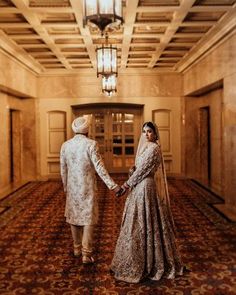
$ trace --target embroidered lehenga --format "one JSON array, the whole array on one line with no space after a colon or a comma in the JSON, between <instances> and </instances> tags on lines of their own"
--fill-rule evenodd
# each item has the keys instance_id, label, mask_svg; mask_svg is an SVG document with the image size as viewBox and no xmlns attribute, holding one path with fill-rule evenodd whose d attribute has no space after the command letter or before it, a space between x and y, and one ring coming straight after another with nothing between
<instances>
[{"instance_id":1,"label":"embroidered lehenga","mask_svg":"<svg viewBox=\"0 0 236 295\"><path fill-rule=\"evenodd\" d=\"M147 278L154 280L159 280L163 277L169 278L173 278L177 275L181 275L183 271L182 263L175 242L174 226L172 216L169 207L168 200L159 195L161 181L163 182L165 175L162 174L162 179L157 180L157 173L158 169L164 169L163 163L163 159L159 142L146 142L137 153L135 166L137 168L127 182L131 189L126 200L120 232L117 242L111 268L116 279L128 282L135 283ZM162 193L167 190L166 183L163 184Z\"/></svg>"}]
</instances>

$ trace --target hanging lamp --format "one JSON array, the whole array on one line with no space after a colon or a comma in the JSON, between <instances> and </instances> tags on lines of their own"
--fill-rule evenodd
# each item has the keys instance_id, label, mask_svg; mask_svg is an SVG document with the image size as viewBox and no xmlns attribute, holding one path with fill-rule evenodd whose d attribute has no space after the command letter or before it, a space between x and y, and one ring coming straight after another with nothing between
<instances>
[{"instance_id":1,"label":"hanging lamp","mask_svg":"<svg viewBox=\"0 0 236 295\"><path fill-rule=\"evenodd\" d=\"M116 84L117 80L115 75L112 75L108 77L102 77L102 92L108 95L109 96L110 96L115 92L117 92Z\"/></svg>"},{"instance_id":2,"label":"hanging lamp","mask_svg":"<svg viewBox=\"0 0 236 295\"><path fill-rule=\"evenodd\" d=\"M118 75L117 64L117 48L112 46L112 45L103 44L102 47L100 47L96 49L97 61L97 77L100 75L106 77L113 75L117 76Z\"/></svg>"},{"instance_id":3,"label":"hanging lamp","mask_svg":"<svg viewBox=\"0 0 236 295\"><path fill-rule=\"evenodd\" d=\"M108 27L112 29L119 27L122 23L123 25L122 8L122 0L84 0L84 17L83 22L84 26L91 23L97 26L101 32L102 36L107 27Z\"/></svg>"}]
</instances>

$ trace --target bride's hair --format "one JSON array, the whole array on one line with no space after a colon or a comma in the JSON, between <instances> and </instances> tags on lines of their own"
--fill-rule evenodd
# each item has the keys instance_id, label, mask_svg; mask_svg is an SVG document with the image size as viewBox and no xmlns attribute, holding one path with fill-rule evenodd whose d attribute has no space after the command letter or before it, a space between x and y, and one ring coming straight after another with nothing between
<instances>
[{"instance_id":1,"label":"bride's hair","mask_svg":"<svg viewBox=\"0 0 236 295\"><path fill-rule=\"evenodd\" d=\"M142 127L142 131L143 129L143 128L147 126L147 127L151 128L156 136L157 139L159 139L157 128L157 127L153 122L149 121L147 122L145 122Z\"/></svg>"}]
</instances>

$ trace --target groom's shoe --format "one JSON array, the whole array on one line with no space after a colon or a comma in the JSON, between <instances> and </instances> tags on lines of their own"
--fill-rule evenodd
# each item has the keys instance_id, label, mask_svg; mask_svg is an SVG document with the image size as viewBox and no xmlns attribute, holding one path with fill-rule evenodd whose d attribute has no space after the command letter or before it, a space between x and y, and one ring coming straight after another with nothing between
<instances>
[{"instance_id":1,"label":"groom's shoe","mask_svg":"<svg viewBox=\"0 0 236 295\"><path fill-rule=\"evenodd\" d=\"M91 256L84 255L83 254L82 259L83 264L93 264L94 262L94 258Z\"/></svg>"},{"instance_id":2,"label":"groom's shoe","mask_svg":"<svg viewBox=\"0 0 236 295\"><path fill-rule=\"evenodd\" d=\"M74 256L79 257L77 256L81 256L82 252L81 245L75 245L74 243Z\"/></svg>"},{"instance_id":3,"label":"groom's shoe","mask_svg":"<svg viewBox=\"0 0 236 295\"><path fill-rule=\"evenodd\" d=\"M85 264L90 264L94 263L94 258L92 256L92 251L93 250L89 249L83 247L82 252L82 263Z\"/></svg>"}]
</instances>

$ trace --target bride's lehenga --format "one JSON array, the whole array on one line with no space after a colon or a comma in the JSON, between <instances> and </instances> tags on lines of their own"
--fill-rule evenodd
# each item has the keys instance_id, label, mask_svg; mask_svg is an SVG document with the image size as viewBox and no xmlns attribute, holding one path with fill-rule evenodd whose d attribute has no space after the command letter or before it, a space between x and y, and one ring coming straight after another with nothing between
<instances>
[{"instance_id":1,"label":"bride's lehenga","mask_svg":"<svg viewBox=\"0 0 236 295\"><path fill-rule=\"evenodd\" d=\"M161 164L161 155L160 146L156 143L148 142L144 150L136 159L136 170L126 183L132 188L126 200L123 216L120 232L117 242L111 268L116 279L132 283L136 283L146 278L154 280L159 280L163 277L168 278L173 278L177 275L181 275L183 271L183 267L175 242L175 238L172 224L168 214L166 204L158 198L155 177L155 173Z\"/></svg>"}]
</instances>

